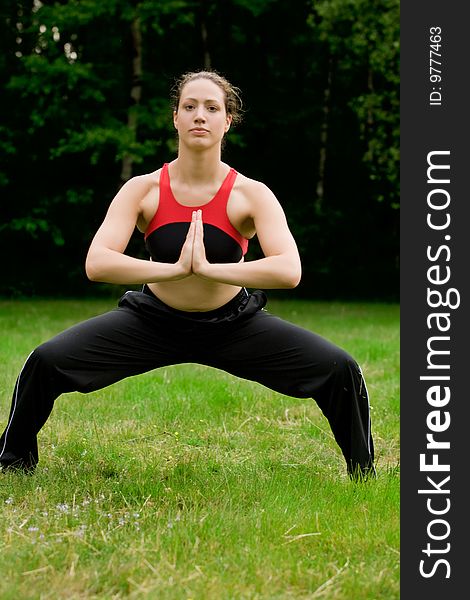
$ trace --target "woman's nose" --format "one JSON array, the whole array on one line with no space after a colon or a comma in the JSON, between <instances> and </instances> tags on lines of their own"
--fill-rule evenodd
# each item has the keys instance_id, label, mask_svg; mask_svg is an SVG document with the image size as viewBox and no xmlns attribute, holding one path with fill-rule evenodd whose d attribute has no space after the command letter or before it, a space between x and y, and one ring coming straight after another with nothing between
<instances>
[{"instance_id":1,"label":"woman's nose","mask_svg":"<svg viewBox=\"0 0 470 600\"><path fill-rule=\"evenodd\" d=\"M204 109L204 107L202 106L198 106L196 109L195 115L195 119L198 120L205 120Z\"/></svg>"}]
</instances>

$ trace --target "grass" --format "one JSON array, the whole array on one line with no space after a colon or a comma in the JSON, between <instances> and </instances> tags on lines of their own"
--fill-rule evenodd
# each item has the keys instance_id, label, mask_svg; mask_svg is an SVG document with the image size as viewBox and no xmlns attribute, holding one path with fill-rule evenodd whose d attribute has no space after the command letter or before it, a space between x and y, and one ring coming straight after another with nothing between
<instances>
[{"instance_id":1,"label":"grass","mask_svg":"<svg viewBox=\"0 0 470 600\"><path fill-rule=\"evenodd\" d=\"M348 350L362 366L371 396L373 427L379 476L376 480L354 485L346 478L344 462L324 418L313 400L291 398L198 364L170 367L125 380L106 389L86 395L71 392L58 399L51 417L39 434L40 464L34 476L6 474L0 475L0 596L1 600L44 599L75 599L248 600L263 599L391 600L399 598L399 313L397 305L329 303L278 300L269 302L268 310L321 334ZM107 301L34 301L0 302L0 429L5 428L15 376L33 347L69 325L112 307Z\"/></svg>"}]
</instances>

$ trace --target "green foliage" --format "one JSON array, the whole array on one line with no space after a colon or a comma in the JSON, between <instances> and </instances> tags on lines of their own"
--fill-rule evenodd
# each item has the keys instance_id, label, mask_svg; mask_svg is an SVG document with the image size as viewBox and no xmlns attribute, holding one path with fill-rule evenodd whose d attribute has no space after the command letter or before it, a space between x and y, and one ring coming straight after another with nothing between
<instances>
[{"instance_id":1,"label":"green foliage","mask_svg":"<svg viewBox=\"0 0 470 600\"><path fill-rule=\"evenodd\" d=\"M304 266L304 282L297 292L302 295L396 298L398 287L398 133L398 0L320 0L309 3L287 3L282 0L74 0L23 2L5 0L0 28L0 76L2 84L0 107L5 118L0 127L2 215L0 249L3 254L15 247L0 293L53 293L57 277L65 294L93 291L84 279L82 267L88 244L113 196L122 183L124 162L132 175L153 171L176 154L176 139L172 123L169 95L174 79L183 72L210 65L242 88L246 111L244 123L228 135L224 159L246 175L266 182L280 199L301 250ZM141 37L141 73L136 76L134 27ZM52 265L46 274L31 263L32 257ZM319 211L316 189L321 178L325 194ZM130 96L137 83L142 94L138 102ZM249 257L257 257L260 249L252 242ZM324 174L319 167L321 151L325 153ZM326 143L321 136L325 124L328 131ZM58 245L64 250L59 261L56 252Z\"/></svg>"},{"instance_id":2,"label":"green foliage","mask_svg":"<svg viewBox=\"0 0 470 600\"><path fill-rule=\"evenodd\" d=\"M242 8L250 13L255 17L258 17L269 10L275 2L277 0L234 0L234 4Z\"/></svg>"},{"instance_id":3,"label":"green foliage","mask_svg":"<svg viewBox=\"0 0 470 600\"><path fill-rule=\"evenodd\" d=\"M325 0L313 2L314 12L308 21L327 47L330 54L336 58L338 76L361 82L357 94L348 100L348 104L357 114L362 138L366 144L366 150L363 157L368 169L369 179L375 184L372 188L375 197L380 201L386 200L394 207L398 207L399 199L399 57L400 20L398 0Z\"/></svg>"}]
</instances>

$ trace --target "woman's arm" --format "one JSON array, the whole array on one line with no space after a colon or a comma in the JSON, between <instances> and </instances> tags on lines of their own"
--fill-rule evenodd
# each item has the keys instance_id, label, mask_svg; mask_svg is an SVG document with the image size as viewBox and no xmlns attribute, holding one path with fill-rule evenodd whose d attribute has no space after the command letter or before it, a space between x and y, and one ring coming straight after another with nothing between
<instances>
[{"instance_id":1,"label":"woman's arm","mask_svg":"<svg viewBox=\"0 0 470 600\"><path fill-rule=\"evenodd\" d=\"M171 281L184 278L191 274L192 249L195 226L195 222L191 223L186 242L183 246L180 258L176 264L160 263L131 257L124 254L139 217L141 204L148 193L155 193L146 176L140 176L127 181L110 204L105 219L92 240L87 256L85 266L87 276L90 280L118 284L140 284L161 281Z\"/></svg>"},{"instance_id":2,"label":"woman's arm","mask_svg":"<svg viewBox=\"0 0 470 600\"><path fill-rule=\"evenodd\" d=\"M258 260L237 263L221 264L212 264L207 261L204 248L202 219L200 210L197 214L193 255L193 272L201 278L227 284L268 289L279 288L292 288L297 286L301 277L301 263L296 243L289 229L283 209L271 191L261 183L252 181L248 186L247 193L249 202L252 209L252 216L259 242L265 257Z\"/></svg>"}]
</instances>

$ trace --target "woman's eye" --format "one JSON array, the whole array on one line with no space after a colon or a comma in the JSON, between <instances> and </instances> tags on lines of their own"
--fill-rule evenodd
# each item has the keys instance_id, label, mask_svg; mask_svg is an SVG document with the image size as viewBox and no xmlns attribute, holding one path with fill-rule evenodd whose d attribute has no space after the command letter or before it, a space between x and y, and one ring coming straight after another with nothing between
<instances>
[{"instance_id":1,"label":"woman's eye","mask_svg":"<svg viewBox=\"0 0 470 600\"><path fill-rule=\"evenodd\" d=\"M208 107L210 112L214 112L218 110L218 107L214 106L210 106Z\"/></svg>"},{"instance_id":2,"label":"woman's eye","mask_svg":"<svg viewBox=\"0 0 470 600\"><path fill-rule=\"evenodd\" d=\"M184 106L185 110L190 110L194 108L194 106L192 105L186 105Z\"/></svg>"}]
</instances>

